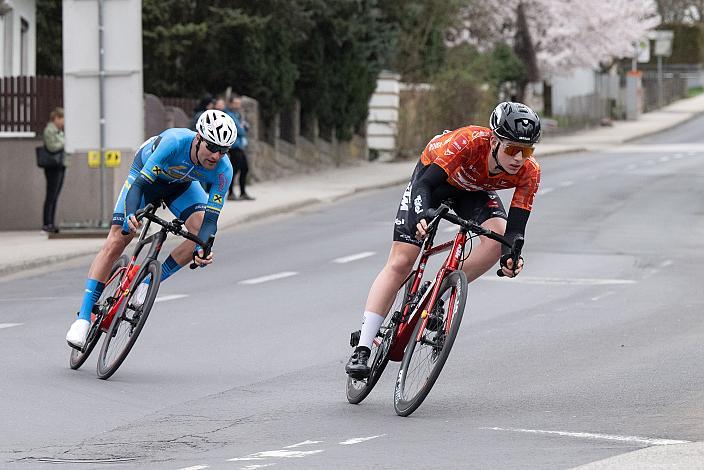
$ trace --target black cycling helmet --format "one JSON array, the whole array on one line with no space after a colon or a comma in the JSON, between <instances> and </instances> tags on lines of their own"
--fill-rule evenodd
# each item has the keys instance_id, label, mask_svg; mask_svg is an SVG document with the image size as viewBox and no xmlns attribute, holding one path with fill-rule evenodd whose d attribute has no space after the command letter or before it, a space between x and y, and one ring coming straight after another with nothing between
<instances>
[{"instance_id":1,"label":"black cycling helmet","mask_svg":"<svg viewBox=\"0 0 704 470\"><path fill-rule=\"evenodd\" d=\"M490 117L490 128L498 138L520 143L524 143L532 145L539 141L541 133L541 129L540 120L537 114L530 108L524 104L517 102L502 102L495 108Z\"/></svg>"}]
</instances>

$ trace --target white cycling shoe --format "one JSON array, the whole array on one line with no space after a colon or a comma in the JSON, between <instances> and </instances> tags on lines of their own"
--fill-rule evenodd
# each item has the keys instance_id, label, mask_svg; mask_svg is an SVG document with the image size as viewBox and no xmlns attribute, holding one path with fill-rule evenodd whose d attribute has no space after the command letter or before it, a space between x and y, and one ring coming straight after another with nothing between
<instances>
[{"instance_id":1,"label":"white cycling shoe","mask_svg":"<svg viewBox=\"0 0 704 470\"><path fill-rule=\"evenodd\" d=\"M68 343L71 347L79 350L83 348L90 328L90 322L86 320L82 319L78 319L74 321L66 335L66 339Z\"/></svg>"},{"instance_id":2,"label":"white cycling shoe","mask_svg":"<svg viewBox=\"0 0 704 470\"><path fill-rule=\"evenodd\" d=\"M136 289L133 295L130 299L130 306L135 309L140 308L144 303L149 286L149 284L142 282Z\"/></svg>"}]
</instances>

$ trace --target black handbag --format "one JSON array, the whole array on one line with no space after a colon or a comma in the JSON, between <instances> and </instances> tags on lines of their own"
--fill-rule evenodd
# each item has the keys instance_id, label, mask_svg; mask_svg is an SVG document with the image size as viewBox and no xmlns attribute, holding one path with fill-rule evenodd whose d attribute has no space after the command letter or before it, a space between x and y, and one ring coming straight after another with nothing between
<instances>
[{"instance_id":1,"label":"black handbag","mask_svg":"<svg viewBox=\"0 0 704 470\"><path fill-rule=\"evenodd\" d=\"M64 166L64 151L62 150L55 152L49 152L44 145L36 147L36 158L37 166L41 168L59 168Z\"/></svg>"}]
</instances>

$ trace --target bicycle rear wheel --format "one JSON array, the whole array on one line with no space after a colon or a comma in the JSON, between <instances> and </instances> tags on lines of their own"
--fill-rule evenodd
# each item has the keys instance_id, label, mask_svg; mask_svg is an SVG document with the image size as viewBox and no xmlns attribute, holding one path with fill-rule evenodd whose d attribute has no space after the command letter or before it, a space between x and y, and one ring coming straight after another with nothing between
<instances>
[{"instance_id":1,"label":"bicycle rear wheel","mask_svg":"<svg viewBox=\"0 0 704 470\"><path fill-rule=\"evenodd\" d=\"M427 396L438 377L447 359L459 329L465 307L467 292L467 281L465 273L459 270L453 272L443 280L435 304L427 308L430 313L428 325L422 333L420 341L415 341L423 324L422 319L418 321L414 332L406 348L396 383L394 398L394 409L399 416L408 416L416 410Z\"/></svg>"},{"instance_id":2,"label":"bicycle rear wheel","mask_svg":"<svg viewBox=\"0 0 704 470\"><path fill-rule=\"evenodd\" d=\"M102 332L100 328L100 324L105 315L117 300L115 295L126 271L125 268L129 261L126 255L122 255L113 265L108 280L100 297L93 308L93 313L91 316L91 325L85 347L80 351L72 348L70 358L70 368L76 370L81 367L90 355L100 339Z\"/></svg>"},{"instance_id":3,"label":"bicycle rear wheel","mask_svg":"<svg viewBox=\"0 0 704 470\"><path fill-rule=\"evenodd\" d=\"M365 399L377 383L389 361L389 351L394 340L398 329L398 321L392 321L395 316L399 316L404 306L408 301L408 292L412 286L413 276L410 276L408 280L403 284L397 293L393 306L389 313L384 320L377 335L374 339L371 350L370 357L372 361L370 368L370 377L360 380L354 379L348 376L347 383L347 398L350 404L358 404Z\"/></svg>"},{"instance_id":4,"label":"bicycle rear wheel","mask_svg":"<svg viewBox=\"0 0 704 470\"><path fill-rule=\"evenodd\" d=\"M118 369L129 353L137 339L147 319L157 294L161 276L161 264L156 260L151 260L140 268L139 272L133 281L126 299L124 299L112 322L103 342L98 360L97 369L98 378L107 379ZM137 308L133 306L132 299L138 286L148 278L149 284L143 304Z\"/></svg>"}]
</instances>

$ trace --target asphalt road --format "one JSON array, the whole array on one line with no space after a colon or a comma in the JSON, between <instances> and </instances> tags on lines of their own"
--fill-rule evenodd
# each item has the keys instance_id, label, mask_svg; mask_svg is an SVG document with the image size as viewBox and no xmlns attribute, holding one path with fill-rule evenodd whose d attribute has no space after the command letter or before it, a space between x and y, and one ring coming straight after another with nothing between
<instances>
[{"instance_id":1,"label":"asphalt road","mask_svg":"<svg viewBox=\"0 0 704 470\"><path fill-rule=\"evenodd\" d=\"M372 394L358 407L346 403L344 364L350 352L349 332L358 328L368 287L385 261L401 187L375 191L218 233L215 265L195 273L186 269L165 283L140 340L120 370L108 382L96 379L94 357L78 371L70 371L64 335L79 304L89 259L84 258L0 280L0 468L54 468L63 461L65 468L252 469L409 468L568 468L654 445L704 440L704 332L701 272L704 232L704 118L609 153L585 153L544 158L541 188L527 230L524 274L512 281L489 274L472 284L459 338L438 382L423 405L408 419L394 415L392 396L397 364L391 364Z\"/></svg>"}]
</instances>

